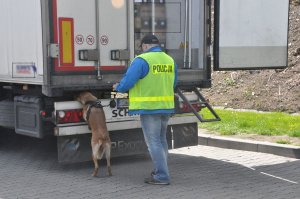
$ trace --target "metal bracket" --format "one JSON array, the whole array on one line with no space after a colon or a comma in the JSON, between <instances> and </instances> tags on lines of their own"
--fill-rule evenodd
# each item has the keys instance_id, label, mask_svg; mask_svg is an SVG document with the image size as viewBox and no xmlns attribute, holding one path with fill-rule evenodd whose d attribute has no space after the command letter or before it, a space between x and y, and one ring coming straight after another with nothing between
<instances>
[{"instance_id":1,"label":"metal bracket","mask_svg":"<svg viewBox=\"0 0 300 199\"><path fill-rule=\"evenodd\" d=\"M111 50L111 60L126 60L124 61L130 60L130 54L128 50L126 49L122 50L119 49L115 50Z\"/></svg>"},{"instance_id":2,"label":"metal bracket","mask_svg":"<svg viewBox=\"0 0 300 199\"><path fill-rule=\"evenodd\" d=\"M99 53L97 49L88 49L83 50L79 50L79 60L86 61L98 61L99 59Z\"/></svg>"},{"instance_id":3,"label":"metal bracket","mask_svg":"<svg viewBox=\"0 0 300 199\"><path fill-rule=\"evenodd\" d=\"M48 56L52 58L58 58L59 56L59 45L57 44L51 43L53 44L49 44L48 47Z\"/></svg>"}]
</instances>

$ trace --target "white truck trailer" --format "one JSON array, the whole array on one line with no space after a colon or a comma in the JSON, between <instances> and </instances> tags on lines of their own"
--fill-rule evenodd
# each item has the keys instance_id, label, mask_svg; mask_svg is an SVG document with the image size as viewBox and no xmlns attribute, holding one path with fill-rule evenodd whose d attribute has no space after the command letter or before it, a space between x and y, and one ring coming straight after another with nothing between
<instances>
[{"instance_id":1,"label":"white truck trailer","mask_svg":"<svg viewBox=\"0 0 300 199\"><path fill-rule=\"evenodd\" d=\"M160 39L162 48L174 58L179 67L179 71L176 106L177 113L171 118L168 129L169 146L174 148L198 144L197 121L215 121L220 119L211 108L198 89L211 87L211 65L216 70L230 70L272 68L283 68L287 66L287 45L289 0L215 0L212 5L210 0L48 0L0 0L0 7L0 118L0 126L14 129L16 133L43 139L53 136L57 136L58 156L59 162L72 162L90 159L90 132L82 117L80 104L73 99L79 91L91 91L100 99L105 107L108 128L113 142L113 156L141 153L146 151L138 116L127 116L128 102L126 98L115 98L112 92L112 85L121 79L134 56L140 53L139 45L142 37L147 34L156 34ZM203 107L207 107L212 111L214 118L204 119L197 112ZM194 112L196 116L181 113ZM214 30L214 43L212 43L212 30Z\"/></svg>"}]
</instances>

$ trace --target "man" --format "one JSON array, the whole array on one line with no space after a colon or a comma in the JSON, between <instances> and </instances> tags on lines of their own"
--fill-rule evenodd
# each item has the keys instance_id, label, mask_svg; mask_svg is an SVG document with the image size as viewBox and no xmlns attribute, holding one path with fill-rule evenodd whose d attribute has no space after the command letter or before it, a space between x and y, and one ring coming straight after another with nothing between
<instances>
[{"instance_id":1,"label":"man","mask_svg":"<svg viewBox=\"0 0 300 199\"><path fill-rule=\"evenodd\" d=\"M139 113L144 136L154 167L150 177L145 179L145 183L151 184L166 185L170 184L170 179L167 161L168 151L168 146L166 138L167 126L168 121L171 114L174 113L174 89L176 85L177 77L177 66L172 58L161 50L158 38L153 35L146 35L141 42L141 46L143 53L135 58L121 81L113 86L113 90L123 93L129 91L129 115L138 114Z\"/></svg>"}]
</instances>

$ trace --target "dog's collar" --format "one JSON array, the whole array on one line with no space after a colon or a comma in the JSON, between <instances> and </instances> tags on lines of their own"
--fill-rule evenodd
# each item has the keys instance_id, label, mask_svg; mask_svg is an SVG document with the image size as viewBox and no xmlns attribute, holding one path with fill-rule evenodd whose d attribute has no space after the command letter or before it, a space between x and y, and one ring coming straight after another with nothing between
<instances>
[{"instance_id":1,"label":"dog's collar","mask_svg":"<svg viewBox=\"0 0 300 199\"><path fill-rule=\"evenodd\" d=\"M103 108L103 105L102 105L100 100L98 99L95 101L88 101L84 104L87 105L89 105L89 107Z\"/></svg>"}]
</instances>

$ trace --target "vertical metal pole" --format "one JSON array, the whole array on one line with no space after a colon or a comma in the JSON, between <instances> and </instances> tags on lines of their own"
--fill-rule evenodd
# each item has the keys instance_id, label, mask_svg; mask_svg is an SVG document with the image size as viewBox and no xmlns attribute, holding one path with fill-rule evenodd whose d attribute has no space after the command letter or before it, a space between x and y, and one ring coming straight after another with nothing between
<instances>
[{"instance_id":1,"label":"vertical metal pole","mask_svg":"<svg viewBox=\"0 0 300 199\"><path fill-rule=\"evenodd\" d=\"M50 69L53 67L47 67L54 62L52 58L48 57L48 53L47 49L49 46L51 42L50 28L49 14L50 10L49 9L50 5L48 4L51 4L47 1L40 0L41 8L42 20L48 22L46 23L42 23L42 42L43 44L47 44L47 48L43 47L43 58L44 56L43 63L43 81L42 92L47 95L49 91L45 88L49 87L50 89L51 82Z\"/></svg>"},{"instance_id":2,"label":"vertical metal pole","mask_svg":"<svg viewBox=\"0 0 300 199\"><path fill-rule=\"evenodd\" d=\"M185 14L185 19L184 34L184 46L183 44L184 48L184 64L183 68L186 68L187 52L186 46L187 40L188 23L188 0L185 0L185 7L186 5Z\"/></svg>"},{"instance_id":3,"label":"vertical metal pole","mask_svg":"<svg viewBox=\"0 0 300 199\"><path fill-rule=\"evenodd\" d=\"M174 131L172 125L171 128L171 148L174 149Z\"/></svg>"},{"instance_id":4,"label":"vertical metal pole","mask_svg":"<svg viewBox=\"0 0 300 199\"><path fill-rule=\"evenodd\" d=\"M152 0L152 20L151 18L152 22L152 34L155 34L155 0Z\"/></svg>"},{"instance_id":5,"label":"vertical metal pole","mask_svg":"<svg viewBox=\"0 0 300 199\"><path fill-rule=\"evenodd\" d=\"M100 64L101 66L100 59L100 39L99 41L100 33L100 20L99 15L100 17L99 8L100 10L99 5L99 0L95 0L95 4L96 20L95 19L96 23L96 37L95 35L96 41L96 49L99 55L99 57L97 61L97 79L100 80L102 79L102 77L100 69Z\"/></svg>"},{"instance_id":6,"label":"vertical metal pole","mask_svg":"<svg viewBox=\"0 0 300 199\"><path fill-rule=\"evenodd\" d=\"M192 0L189 0L189 16L188 14L189 18L189 26L188 30L189 34L188 45L188 66L189 70L191 68L192 52L192 46L191 48L192 42Z\"/></svg>"},{"instance_id":7,"label":"vertical metal pole","mask_svg":"<svg viewBox=\"0 0 300 199\"><path fill-rule=\"evenodd\" d=\"M127 23L127 32L128 36L127 37L128 41L127 45L130 52L130 60L132 60L135 53L135 39L134 22L134 7L135 1L125 1L125 2L127 5L127 17L128 15ZM126 60L127 68L130 63L129 59L127 62Z\"/></svg>"}]
</instances>

